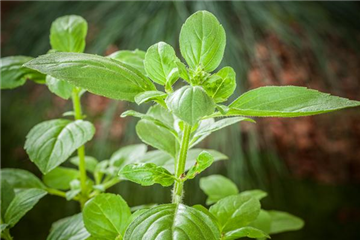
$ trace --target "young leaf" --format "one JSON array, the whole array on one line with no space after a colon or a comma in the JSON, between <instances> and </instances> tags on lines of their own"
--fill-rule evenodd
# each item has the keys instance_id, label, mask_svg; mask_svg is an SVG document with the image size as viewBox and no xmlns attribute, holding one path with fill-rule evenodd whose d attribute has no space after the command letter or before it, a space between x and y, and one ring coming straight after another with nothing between
<instances>
[{"instance_id":1,"label":"young leaf","mask_svg":"<svg viewBox=\"0 0 360 240\"><path fill-rule=\"evenodd\" d=\"M104 96L109 98L121 100L134 101L134 97L141 92L146 91L156 90L152 82L148 79L140 72L134 68L119 61L112 59L91 54L75 53L66 53L59 52L43 55L28 62L24 66L52 76L59 79L67 81L72 84L87 90L92 93Z\"/></svg>"},{"instance_id":2,"label":"young leaf","mask_svg":"<svg viewBox=\"0 0 360 240\"><path fill-rule=\"evenodd\" d=\"M130 209L124 199L119 195L104 193L106 194L101 194L90 200L86 204L83 210L83 220L86 228L90 234L94 237L106 240L113 240L120 236L120 240L124 234L129 219L131 215Z\"/></svg>"},{"instance_id":3,"label":"young leaf","mask_svg":"<svg viewBox=\"0 0 360 240\"><path fill-rule=\"evenodd\" d=\"M66 190L70 188L70 182L80 177L80 172L74 169L62 167L57 167L45 175L43 176L43 180L46 185L52 188L63 190Z\"/></svg>"},{"instance_id":4,"label":"young leaf","mask_svg":"<svg viewBox=\"0 0 360 240\"><path fill-rule=\"evenodd\" d=\"M43 74L28 68L22 66L33 58L30 57L22 56L13 56L1 58L0 62L1 76L1 89L12 89L24 85L27 79L37 81L41 81L45 80L45 76Z\"/></svg>"},{"instance_id":5,"label":"young leaf","mask_svg":"<svg viewBox=\"0 0 360 240\"><path fill-rule=\"evenodd\" d=\"M186 206L182 204L177 205L175 204L165 204L150 209L139 216L130 224L125 233L124 240L144 239L151 240L159 239L164 240L179 240L183 239L194 240L204 239L209 240L220 240L220 232L215 222L206 214L194 208Z\"/></svg>"},{"instance_id":6,"label":"young leaf","mask_svg":"<svg viewBox=\"0 0 360 240\"><path fill-rule=\"evenodd\" d=\"M216 69L222 60L226 43L225 31L214 15L206 11L198 11L189 17L181 28L180 37L180 50L182 55L191 69L195 70L200 65L205 71L210 72Z\"/></svg>"},{"instance_id":7,"label":"young leaf","mask_svg":"<svg viewBox=\"0 0 360 240\"><path fill-rule=\"evenodd\" d=\"M70 201L71 200L75 198L81 191L81 184L79 180L77 179L75 179L70 182L70 190L66 192L66 200Z\"/></svg>"},{"instance_id":8,"label":"young leaf","mask_svg":"<svg viewBox=\"0 0 360 240\"><path fill-rule=\"evenodd\" d=\"M143 119L138 122L136 126L136 130L137 134L142 141L154 147L162 150L168 153L172 156L176 156L177 151L179 147L179 144L177 140L174 135L165 128L158 125L151 121L144 119Z\"/></svg>"},{"instance_id":9,"label":"young leaf","mask_svg":"<svg viewBox=\"0 0 360 240\"><path fill-rule=\"evenodd\" d=\"M252 197L246 196L237 195L233 195L219 200L217 203L210 207L209 211L217 218L221 226L221 232L225 233L244 227L248 225L256 219L259 214L260 210L260 203L258 199Z\"/></svg>"},{"instance_id":10,"label":"young leaf","mask_svg":"<svg viewBox=\"0 0 360 240\"><path fill-rule=\"evenodd\" d=\"M85 166L86 170L92 173L94 172L97 164L98 164L98 160L96 158L89 156L85 156ZM70 158L70 162L75 165L78 166L79 166L79 157L77 156Z\"/></svg>"},{"instance_id":11,"label":"young leaf","mask_svg":"<svg viewBox=\"0 0 360 240\"><path fill-rule=\"evenodd\" d=\"M214 203L224 198L229 196L238 194L240 192L239 191L236 185L229 179L220 175L211 175L207 177L202 177L200 180L200 187L205 193L208 197L205 204L209 205Z\"/></svg>"},{"instance_id":12,"label":"young leaf","mask_svg":"<svg viewBox=\"0 0 360 240\"><path fill-rule=\"evenodd\" d=\"M135 96L135 102L139 105L145 102L148 102L152 100L163 100L167 95L166 93L159 91L147 91L145 92L139 93L139 94Z\"/></svg>"},{"instance_id":13,"label":"young leaf","mask_svg":"<svg viewBox=\"0 0 360 240\"><path fill-rule=\"evenodd\" d=\"M186 178L191 179L193 179L196 175L200 173L210 166L214 161L214 157L208 152L204 151L200 153L196 160L196 162L194 166L190 168L186 176Z\"/></svg>"},{"instance_id":14,"label":"young leaf","mask_svg":"<svg viewBox=\"0 0 360 240\"><path fill-rule=\"evenodd\" d=\"M45 190L33 188L29 188L31 189L25 189L18 192L8 207L4 216L4 222L8 224L12 227L30 210L31 210L40 199L48 193Z\"/></svg>"},{"instance_id":15,"label":"young leaf","mask_svg":"<svg viewBox=\"0 0 360 240\"><path fill-rule=\"evenodd\" d=\"M156 183L160 184L165 187L170 186L174 183L174 176L164 168L157 165L153 163L142 163L138 164L130 164L126 166L120 170L119 175L121 178L125 178L131 181L142 185L143 186L150 186Z\"/></svg>"},{"instance_id":16,"label":"young leaf","mask_svg":"<svg viewBox=\"0 0 360 240\"><path fill-rule=\"evenodd\" d=\"M263 238L265 237L270 238L270 236L264 232L256 228L248 226L244 227L242 227L238 229L228 232L225 235L225 240L232 240L241 238L245 237L252 238Z\"/></svg>"},{"instance_id":17,"label":"young leaf","mask_svg":"<svg viewBox=\"0 0 360 240\"><path fill-rule=\"evenodd\" d=\"M6 179L6 180L10 185L11 187L16 189L29 188L37 188L44 189L46 188L44 184L32 173L25 170L19 169L6 168L0 170L0 174L2 178L2 179Z\"/></svg>"},{"instance_id":18,"label":"young leaf","mask_svg":"<svg viewBox=\"0 0 360 240\"><path fill-rule=\"evenodd\" d=\"M46 78L46 84L51 92L64 99L68 99L71 97L73 89L73 86L69 83L65 81L57 79L49 75L47 75Z\"/></svg>"},{"instance_id":19,"label":"young leaf","mask_svg":"<svg viewBox=\"0 0 360 240\"><path fill-rule=\"evenodd\" d=\"M57 120L52 120L41 123L32 128L27 137L25 144L25 148L29 156L30 160L34 162L39 168L43 174L46 174L68 159L68 158L74 151L92 138L95 132L94 126L89 122L81 120L72 121L61 119L55 119Z\"/></svg>"},{"instance_id":20,"label":"young leaf","mask_svg":"<svg viewBox=\"0 0 360 240\"><path fill-rule=\"evenodd\" d=\"M143 75L147 75L146 74L144 67L145 52L137 49L133 51L125 50L123 50L115 52L108 56L108 57L122 62L136 69L142 73Z\"/></svg>"},{"instance_id":21,"label":"young leaf","mask_svg":"<svg viewBox=\"0 0 360 240\"><path fill-rule=\"evenodd\" d=\"M169 95L167 99L166 98L166 103L168 107L176 116L190 125L193 126L199 122L202 117L209 115L213 113L215 108L215 105L213 101L206 93L201 87L197 86L193 87L194 86L185 86L180 89Z\"/></svg>"},{"instance_id":22,"label":"young leaf","mask_svg":"<svg viewBox=\"0 0 360 240\"><path fill-rule=\"evenodd\" d=\"M176 56L174 49L168 44L164 42L160 42L151 46L150 46L146 53L144 63L145 69L148 76L155 82L161 85L165 85L169 84L171 86L179 77L179 73L177 64L180 60Z\"/></svg>"},{"instance_id":23,"label":"young leaf","mask_svg":"<svg viewBox=\"0 0 360 240\"><path fill-rule=\"evenodd\" d=\"M190 82L190 76L188 70L185 65L185 64L179 61L178 63L177 61L177 64L179 72L179 76L184 80L188 82Z\"/></svg>"},{"instance_id":24,"label":"young leaf","mask_svg":"<svg viewBox=\"0 0 360 240\"><path fill-rule=\"evenodd\" d=\"M229 105L230 109L227 115L239 115L265 117L291 117L306 116L330 112L350 107L360 106L360 102L351 100L344 98L333 96L303 87L289 86L269 86L267 87L262 87L246 92Z\"/></svg>"},{"instance_id":25,"label":"young leaf","mask_svg":"<svg viewBox=\"0 0 360 240\"><path fill-rule=\"evenodd\" d=\"M50 42L52 49L63 52L83 52L86 44L85 40L87 33L87 23L82 17L74 15L70 15L68 16L64 16L56 19L52 24L50 31Z\"/></svg>"},{"instance_id":26,"label":"young leaf","mask_svg":"<svg viewBox=\"0 0 360 240\"><path fill-rule=\"evenodd\" d=\"M271 217L271 225L270 234L274 234L283 232L288 231L292 231L301 229L304 225L304 221L301 219L291 214L285 212L277 211L268 211Z\"/></svg>"},{"instance_id":27,"label":"young leaf","mask_svg":"<svg viewBox=\"0 0 360 240\"><path fill-rule=\"evenodd\" d=\"M61 219L52 224L52 225L49 236L48 235L47 240L80 240L87 239L90 235L85 228L83 221L82 213L80 213L75 215Z\"/></svg>"},{"instance_id":28,"label":"young leaf","mask_svg":"<svg viewBox=\"0 0 360 240\"><path fill-rule=\"evenodd\" d=\"M234 70L230 67L225 67L220 70L220 71L213 75L207 80L202 84L203 87L208 94L208 95L212 97L216 103L221 102L223 102L227 100L227 98L231 96L236 88L236 74Z\"/></svg>"},{"instance_id":29,"label":"young leaf","mask_svg":"<svg viewBox=\"0 0 360 240\"><path fill-rule=\"evenodd\" d=\"M0 199L1 219L3 219L6 211L12 200L14 199L15 195L14 189L12 187L2 176L1 181L1 194Z\"/></svg>"}]
</instances>

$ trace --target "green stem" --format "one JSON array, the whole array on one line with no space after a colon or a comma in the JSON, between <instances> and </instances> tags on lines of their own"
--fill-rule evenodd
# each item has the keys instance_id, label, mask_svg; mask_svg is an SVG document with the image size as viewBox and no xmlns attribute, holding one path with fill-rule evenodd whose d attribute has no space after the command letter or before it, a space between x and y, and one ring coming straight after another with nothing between
<instances>
[{"instance_id":1,"label":"green stem","mask_svg":"<svg viewBox=\"0 0 360 240\"><path fill-rule=\"evenodd\" d=\"M85 164L85 150L84 145L80 147L79 147L77 151L78 152L79 164L80 179L81 189L81 195L80 202L82 208L87 200L88 200L87 191L86 179L87 179ZM80 95L80 89L78 88L74 88L72 93L73 109L74 107L75 116L75 120L82 120L83 118L81 106Z\"/></svg>"},{"instance_id":2,"label":"green stem","mask_svg":"<svg viewBox=\"0 0 360 240\"><path fill-rule=\"evenodd\" d=\"M46 190L49 194L62 197L66 198L66 193L62 191L55 189L50 188L46 188ZM76 196L74 199L75 200L79 200Z\"/></svg>"},{"instance_id":3,"label":"green stem","mask_svg":"<svg viewBox=\"0 0 360 240\"><path fill-rule=\"evenodd\" d=\"M185 183L181 180L183 177L185 170L186 161L190 138L191 132L191 126L185 123L184 125L184 129L181 143L180 147L180 151L176 163L175 173L175 177L179 179L179 181L176 181L174 186L173 193L173 197L172 202L178 204L182 202L183 188L183 184Z\"/></svg>"},{"instance_id":4,"label":"green stem","mask_svg":"<svg viewBox=\"0 0 360 240\"><path fill-rule=\"evenodd\" d=\"M13 240L13 238L10 234L9 229L7 229L3 230L3 232L1 233L1 237L6 240Z\"/></svg>"}]
</instances>

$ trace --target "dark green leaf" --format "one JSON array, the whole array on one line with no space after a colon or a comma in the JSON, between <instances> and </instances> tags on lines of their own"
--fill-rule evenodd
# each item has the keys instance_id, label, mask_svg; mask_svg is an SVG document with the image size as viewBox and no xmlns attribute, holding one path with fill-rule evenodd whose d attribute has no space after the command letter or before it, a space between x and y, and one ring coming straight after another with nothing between
<instances>
[{"instance_id":1,"label":"dark green leaf","mask_svg":"<svg viewBox=\"0 0 360 240\"><path fill-rule=\"evenodd\" d=\"M152 185L156 183L160 184L165 187L170 186L174 183L174 176L164 168L157 165L153 163L142 163L138 164L130 164L121 169L119 173L120 177L123 177L131 181L135 182L144 186L148 186Z\"/></svg>"},{"instance_id":2,"label":"dark green leaf","mask_svg":"<svg viewBox=\"0 0 360 240\"><path fill-rule=\"evenodd\" d=\"M44 174L49 172L56 167L68 159L74 151L92 138L95 132L94 126L89 122L81 120L72 121L61 119L57 119L44 122L37 125L29 132L26 139L25 148L30 158L30 160L34 162Z\"/></svg>"},{"instance_id":3,"label":"dark green leaf","mask_svg":"<svg viewBox=\"0 0 360 240\"><path fill-rule=\"evenodd\" d=\"M69 83L65 81L57 79L49 75L47 75L46 78L46 84L51 92L64 99L68 99L71 97L73 89L73 86Z\"/></svg>"},{"instance_id":4,"label":"dark green leaf","mask_svg":"<svg viewBox=\"0 0 360 240\"><path fill-rule=\"evenodd\" d=\"M198 11L189 17L183 25L180 34L180 50L182 55L190 67L193 70L200 66L206 71L210 72L216 69L222 60L226 43L225 31L214 15L206 11Z\"/></svg>"},{"instance_id":5,"label":"dark green leaf","mask_svg":"<svg viewBox=\"0 0 360 240\"><path fill-rule=\"evenodd\" d=\"M136 95L144 91L156 90L152 82L148 79L140 72L134 68L119 61L112 59L95 55L79 53L58 53L60 52L43 55L25 64L26 67L33 69L52 76L69 82L74 85L85 89L92 93L115 99L133 101Z\"/></svg>"},{"instance_id":6,"label":"dark green leaf","mask_svg":"<svg viewBox=\"0 0 360 240\"><path fill-rule=\"evenodd\" d=\"M195 240L203 239L210 240L220 240L220 234L217 226L209 216L200 211L182 204L177 205L173 204L165 204L167 205L162 205L152 208L138 216L130 225L127 229L123 240L145 239L148 240L162 239L160 240L184 240L182 239Z\"/></svg>"},{"instance_id":7,"label":"dark green leaf","mask_svg":"<svg viewBox=\"0 0 360 240\"><path fill-rule=\"evenodd\" d=\"M25 189L18 192L8 207L5 214L4 218L4 222L8 224L12 227L13 226L30 210L32 209L41 198L47 194L48 193L44 190L35 188L31 188L29 189Z\"/></svg>"},{"instance_id":8,"label":"dark green leaf","mask_svg":"<svg viewBox=\"0 0 360 240\"><path fill-rule=\"evenodd\" d=\"M142 73L143 75L147 75L146 74L144 67L145 52L137 49L133 51L125 50L123 50L115 52L108 56L110 58L115 59L124 63L136 69Z\"/></svg>"},{"instance_id":9,"label":"dark green leaf","mask_svg":"<svg viewBox=\"0 0 360 240\"><path fill-rule=\"evenodd\" d=\"M1 177L7 181L11 186L13 188L39 188L44 189L46 188L44 184L32 173L25 170L20 169L4 168L6 169L1 169Z\"/></svg>"},{"instance_id":10,"label":"dark green leaf","mask_svg":"<svg viewBox=\"0 0 360 240\"><path fill-rule=\"evenodd\" d=\"M224 198L229 196L238 194L240 192L239 191L236 185L229 179L223 176L219 175L209 175L211 176L201 178L200 181L200 188L205 192L208 197L206 204L209 205L214 203Z\"/></svg>"},{"instance_id":11,"label":"dark green leaf","mask_svg":"<svg viewBox=\"0 0 360 240\"><path fill-rule=\"evenodd\" d=\"M85 228L83 221L82 214L80 213L75 215L61 219L53 223L49 236L48 235L47 240L82 240L87 239L90 235Z\"/></svg>"},{"instance_id":12,"label":"dark green leaf","mask_svg":"<svg viewBox=\"0 0 360 240\"><path fill-rule=\"evenodd\" d=\"M68 16L64 16L56 19L52 24L50 31L50 42L52 49L63 52L83 52L86 44L85 40L87 33L87 23L82 17L74 15L70 15Z\"/></svg>"},{"instance_id":13,"label":"dark green leaf","mask_svg":"<svg viewBox=\"0 0 360 240\"><path fill-rule=\"evenodd\" d=\"M247 196L235 195L230 196L220 200L212 206L210 207L210 211L218 220L221 227L221 232L225 233L244 227L248 225L256 219L259 214L260 210L260 203L258 199Z\"/></svg>"},{"instance_id":14,"label":"dark green leaf","mask_svg":"<svg viewBox=\"0 0 360 240\"><path fill-rule=\"evenodd\" d=\"M168 107L173 113L175 115L179 118L187 123L192 126L198 123L202 117L209 115L213 113L215 108L215 105L213 101L206 93L201 87L197 86L193 87L194 86L184 86L178 90L168 96L166 103Z\"/></svg>"},{"instance_id":15,"label":"dark green leaf","mask_svg":"<svg viewBox=\"0 0 360 240\"><path fill-rule=\"evenodd\" d=\"M6 211L11 202L15 196L15 193L13 188L2 176L1 181L1 194L0 199L1 219L3 219Z\"/></svg>"},{"instance_id":16,"label":"dark green leaf","mask_svg":"<svg viewBox=\"0 0 360 240\"><path fill-rule=\"evenodd\" d=\"M164 42L160 42L153 45L147 50L145 57L144 64L147 75L155 82L161 85L165 85L169 84L171 86L179 77L179 73L177 64L180 60L176 56L174 49L168 44Z\"/></svg>"},{"instance_id":17,"label":"dark green leaf","mask_svg":"<svg viewBox=\"0 0 360 240\"><path fill-rule=\"evenodd\" d=\"M271 227L270 234L274 234L283 232L288 231L292 231L301 229L304 225L304 221L301 219L291 214L285 212L277 211L268 211L271 217Z\"/></svg>"},{"instance_id":18,"label":"dark green leaf","mask_svg":"<svg viewBox=\"0 0 360 240\"><path fill-rule=\"evenodd\" d=\"M124 200L120 195L110 194L101 194L87 202L83 210L83 218L85 226L89 233L94 237L106 240L113 240L119 236L123 236L128 222L130 218L131 214L130 210L127 204Z\"/></svg>"},{"instance_id":19,"label":"dark green leaf","mask_svg":"<svg viewBox=\"0 0 360 240\"><path fill-rule=\"evenodd\" d=\"M154 100L163 100L167 95L166 93L159 91L145 91L147 92L139 93L139 94L135 96L135 102L139 105L145 102L148 102Z\"/></svg>"},{"instance_id":20,"label":"dark green leaf","mask_svg":"<svg viewBox=\"0 0 360 240\"><path fill-rule=\"evenodd\" d=\"M303 87L289 86L269 86L267 87L262 87L246 92L229 105L230 109L227 115L240 115L266 117L291 117L306 116L325 113L339 110L344 108L360 106L360 102L338 97L323 93Z\"/></svg>"},{"instance_id":21,"label":"dark green leaf","mask_svg":"<svg viewBox=\"0 0 360 240\"><path fill-rule=\"evenodd\" d=\"M230 67L225 67L220 70L220 71L213 75L202 85L208 94L208 95L212 97L216 103L226 101L233 93L236 88L236 74L234 70Z\"/></svg>"},{"instance_id":22,"label":"dark green leaf","mask_svg":"<svg viewBox=\"0 0 360 240\"><path fill-rule=\"evenodd\" d=\"M225 240L232 240L245 237L252 238L262 238L266 237L270 238L266 233L256 228L248 226L244 227L242 227L238 229L228 232L225 235Z\"/></svg>"},{"instance_id":23,"label":"dark green leaf","mask_svg":"<svg viewBox=\"0 0 360 240\"><path fill-rule=\"evenodd\" d=\"M43 74L28 68L22 66L33 58L29 57L23 56L12 56L8 57L1 58L0 64L1 74L1 89L12 89L20 86L24 84L28 78L29 79L35 81L45 81L45 77Z\"/></svg>"},{"instance_id":24,"label":"dark green leaf","mask_svg":"<svg viewBox=\"0 0 360 240\"><path fill-rule=\"evenodd\" d=\"M186 178L191 179L193 179L196 175L200 173L210 166L214 162L214 158L209 152L205 151L204 151L200 153L196 160L196 162L193 167L190 168L186 176Z\"/></svg>"},{"instance_id":25,"label":"dark green leaf","mask_svg":"<svg viewBox=\"0 0 360 240\"><path fill-rule=\"evenodd\" d=\"M92 173L93 173L95 169L97 164L98 164L98 160L96 158L89 156L85 156L85 164L86 170ZM77 156L70 158L70 162L75 165L78 166L79 166L79 157Z\"/></svg>"},{"instance_id":26,"label":"dark green leaf","mask_svg":"<svg viewBox=\"0 0 360 240\"><path fill-rule=\"evenodd\" d=\"M74 169L62 167L57 167L45 175L43 176L43 180L46 185L52 188L63 190L66 190L70 188L70 182L80 177L80 172Z\"/></svg>"}]
</instances>

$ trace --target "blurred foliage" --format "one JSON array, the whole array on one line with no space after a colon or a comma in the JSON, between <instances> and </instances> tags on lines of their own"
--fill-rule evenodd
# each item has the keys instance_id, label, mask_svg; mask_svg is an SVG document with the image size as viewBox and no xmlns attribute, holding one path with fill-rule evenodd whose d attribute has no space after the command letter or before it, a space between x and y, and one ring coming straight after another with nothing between
<instances>
[{"instance_id":1,"label":"blurred foliage","mask_svg":"<svg viewBox=\"0 0 360 240\"><path fill-rule=\"evenodd\" d=\"M292 84L309 86L359 100L360 83L359 62L360 7L357 2L216 2L210 1L190 2L1 2L2 8L1 50L2 56L17 55L39 56L49 50L49 29L54 18L69 14L82 15L89 23L89 32L85 52L107 55L119 49L145 49L159 41L164 41L178 48L178 35L182 24L189 15L197 10L204 9L213 12L226 29L227 41L224 65L232 66L237 73L238 85L235 96L247 89L270 84ZM229 176L241 189L260 188L270 192L270 197L265 203L265 208L274 208L291 212L304 218L306 225L302 231L274 236L273 239L356 239L360 237L356 227L360 224L360 194L357 186L351 186L350 182L360 182L359 171L338 179L329 177L338 174L338 169L359 168L360 153L354 149L360 140L359 128L352 128L359 119L359 113L350 110L340 119L339 114L304 120L260 120L256 127L247 123L232 127L216 133L204 142L204 147L216 149L228 155L230 160L224 163L218 163L204 174L220 173ZM71 108L71 104L51 95L44 86L28 83L24 87L11 91L2 91L2 121L1 125L2 149L2 167L14 167L23 168L39 173L22 149L25 136L32 126L45 119L60 117L61 112ZM139 142L134 130L136 120L119 118L120 113L129 108L145 111L134 104L113 101L86 93L83 99L85 112L97 128L96 140L87 146L87 152L100 160L108 158L112 152L121 146ZM52 221L77 211L77 206L55 197L44 199L14 230L15 239L44 239ZM121 183L112 190L121 193L131 205L155 202L170 202L170 188L164 190L159 187L141 187L131 183ZM341 121L340 130L331 132L339 135L335 140L349 139L342 143L345 147L334 156L332 162L344 159L340 164L328 164L328 157L333 155L331 141L318 130L320 125L323 133L329 131L335 121ZM198 189L198 178L193 185L186 185L186 201L189 205L205 201L205 195ZM289 172L302 179L307 178L329 183L344 183L340 186L316 184L311 180L291 180ZM320 170L324 166L326 177L318 177ZM308 148L298 148L306 139ZM319 147L326 142L328 147ZM313 135L319 136L315 142ZM305 169L311 169L311 174Z\"/></svg>"}]
</instances>

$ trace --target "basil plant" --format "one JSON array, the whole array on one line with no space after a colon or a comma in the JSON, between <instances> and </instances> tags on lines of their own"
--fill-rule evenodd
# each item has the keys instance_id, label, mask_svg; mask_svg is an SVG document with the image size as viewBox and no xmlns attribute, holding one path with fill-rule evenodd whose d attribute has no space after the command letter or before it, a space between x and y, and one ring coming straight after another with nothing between
<instances>
[{"instance_id":1,"label":"basil plant","mask_svg":"<svg viewBox=\"0 0 360 240\"><path fill-rule=\"evenodd\" d=\"M84 53L87 23L81 17L69 16L57 19L52 25L50 37L51 51L34 59L27 57L10 57L2 59L2 88L13 88L24 84L27 79L46 83L50 90L61 97L73 99L74 110L64 115L74 116L74 120L60 119L43 122L33 128L28 135L25 147L31 161L35 163L44 175L43 182L24 170L8 169L2 170L2 225L2 238L11 239L8 229L43 196L48 193L79 201L83 212L54 223L48 239L74 239L123 240L152 239L174 240L187 239L229 240L246 237L260 239L268 238L272 234L300 229L303 225L303 220L285 212L261 210L260 200L267 194L260 190L239 192L235 184L223 176L215 175L200 179L200 186L208 196L207 205L213 205L208 209L202 205L189 206L183 202L184 184L211 166L213 162L228 159L225 155L214 150L195 148L198 144L213 132L242 121L252 124L256 121L249 117L296 117L320 114L360 105L358 102L297 86L271 86L256 88L241 95L229 104L225 104L236 88L236 72L229 66L218 69L223 57L227 38L224 29L215 16L206 11L198 11L189 17L182 26L179 39L181 55L185 62L180 61L173 47L162 41L149 47L146 51L118 51L106 57ZM109 160L99 161L85 154L84 144L93 138L95 127L85 119L81 110L80 97L84 91L110 98L143 104L151 101L151 107L144 113L128 110L121 117L139 117L136 127L137 135L145 144L127 146L114 153ZM144 186L159 184L165 187L172 187L172 202L145 208L139 207L131 209L120 195L104 193L105 189L123 180L128 180ZM78 170L59 166L67 160L78 166ZM147 152L146 144L156 149ZM71 157L77 149L77 157ZM14 214L14 209L22 214Z\"/></svg>"}]
</instances>

